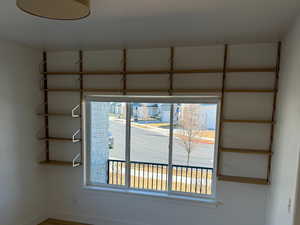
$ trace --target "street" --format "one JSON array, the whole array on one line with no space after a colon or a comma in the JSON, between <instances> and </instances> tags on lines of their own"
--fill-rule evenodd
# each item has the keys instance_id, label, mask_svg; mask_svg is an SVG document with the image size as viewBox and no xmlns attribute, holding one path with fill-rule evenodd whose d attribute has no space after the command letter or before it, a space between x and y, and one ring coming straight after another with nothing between
<instances>
[{"instance_id":1,"label":"street","mask_svg":"<svg viewBox=\"0 0 300 225\"><path fill-rule=\"evenodd\" d=\"M130 160L133 161L147 162L158 163L168 163L168 154L169 136L166 134L169 132L159 132L158 130L149 128L142 128L131 125L131 144ZM109 129L114 139L114 144L113 149L110 149L110 154L109 158L112 159L125 160L125 123L119 120L110 120L109 122L110 127ZM193 148L190 157L190 161L189 165L192 166L213 167L213 162L214 144L196 143ZM173 164L182 165L187 165L187 153L185 149L180 140L174 137L173 146Z\"/></svg>"}]
</instances>

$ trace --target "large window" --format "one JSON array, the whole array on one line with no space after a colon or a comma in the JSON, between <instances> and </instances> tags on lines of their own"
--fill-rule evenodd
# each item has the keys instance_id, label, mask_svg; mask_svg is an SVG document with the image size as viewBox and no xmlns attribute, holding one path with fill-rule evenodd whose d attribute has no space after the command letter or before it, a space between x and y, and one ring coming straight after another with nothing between
<instances>
[{"instance_id":1,"label":"large window","mask_svg":"<svg viewBox=\"0 0 300 225\"><path fill-rule=\"evenodd\" d=\"M114 188L122 188L142 191L163 192L181 195L214 196L215 191L215 178L216 138L218 123L218 99L206 97L116 97L88 96L85 102L85 176L86 185L104 186Z\"/></svg>"}]
</instances>

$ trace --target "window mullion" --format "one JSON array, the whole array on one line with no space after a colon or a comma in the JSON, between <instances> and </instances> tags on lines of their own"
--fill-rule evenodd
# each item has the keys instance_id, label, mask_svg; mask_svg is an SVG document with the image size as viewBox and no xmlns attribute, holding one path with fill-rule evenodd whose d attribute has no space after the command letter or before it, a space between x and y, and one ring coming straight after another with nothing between
<instances>
[{"instance_id":1,"label":"window mullion","mask_svg":"<svg viewBox=\"0 0 300 225\"><path fill-rule=\"evenodd\" d=\"M172 178L173 168L172 164L173 152L173 124L174 108L174 104L171 104L170 117L170 121L169 138L169 149L168 166L168 191L170 192L172 189Z\"/></svg>"},{"instance_id":2,"label":"window mullion","mask_svg":"<svg viewBox=\"0 0 300 225\"><path fill-rule=\"evenodd\" d=\"M130 170L131 172L130 163L130 149L131 125L131 103L126 103L126 129L125 152L126 169L125 176L125 185L128 189L130 186Z\"/></svg>"}]
</instances>

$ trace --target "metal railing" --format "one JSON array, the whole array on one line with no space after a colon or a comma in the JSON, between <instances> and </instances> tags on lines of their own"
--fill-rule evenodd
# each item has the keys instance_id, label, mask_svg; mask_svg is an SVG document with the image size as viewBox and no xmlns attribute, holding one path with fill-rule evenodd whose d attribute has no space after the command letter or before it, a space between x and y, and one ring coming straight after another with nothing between
<instances>
[{"instance_id":1,"label":"metal railing","mask_svg":"<svg viewBox=\"0 0 300 225\"><path fill-rule=\"evenodd\" d=\"M211 195L212 191L212 186L213 168L178 165L172 165L172 191L192 193ZM167 191L168 187L168 164L156 163L142 162L132 161L129 163L130 169L130 188L141 189L160 191ZM125 185L125 180L126 162L122 160L107 160L107 183L117 185Z\"/></svg>"}]
</instances>

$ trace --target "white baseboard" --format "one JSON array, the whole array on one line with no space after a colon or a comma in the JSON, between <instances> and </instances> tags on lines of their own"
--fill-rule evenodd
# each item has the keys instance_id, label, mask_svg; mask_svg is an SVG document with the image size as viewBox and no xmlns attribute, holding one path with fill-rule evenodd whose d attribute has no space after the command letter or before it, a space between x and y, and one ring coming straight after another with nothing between
<instances>
[{"instance_id":1,"label":"white baseboard","mask_svg":"<svg viewBox=\"0 0 300 225\"><path fill-rule=\"evenodd\" d=\"M49 217L52 218L56 219L67 220L77 222L90 224L95 225L149 225L151 224L139 223L140 222L127 221L119 219L102 217L95 217L80 215L75 215L64 213L51 213L53 214Z\"/></svg>"}]
</instances>

